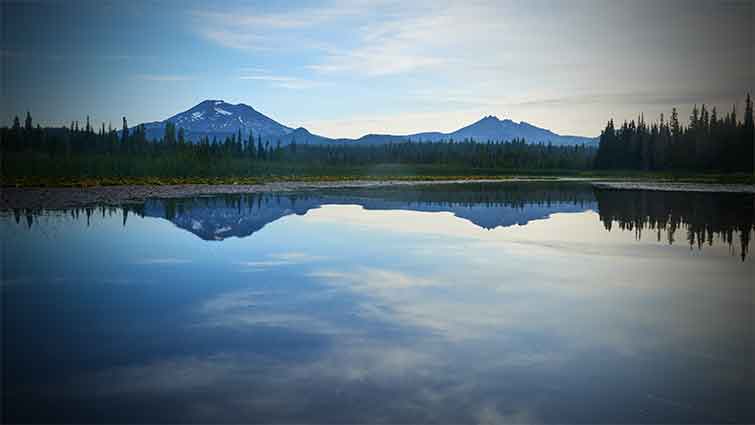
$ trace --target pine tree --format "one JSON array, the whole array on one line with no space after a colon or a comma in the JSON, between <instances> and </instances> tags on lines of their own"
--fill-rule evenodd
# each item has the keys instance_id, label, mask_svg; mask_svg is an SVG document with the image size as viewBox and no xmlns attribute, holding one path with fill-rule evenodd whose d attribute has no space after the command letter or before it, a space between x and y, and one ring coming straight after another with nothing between
<instances>
[{"instance_id":1,"label":"pine tree","mask_svg":"<svg viewBox=\"0 0 755 425\"><path fill-rule=\"evenodd\" d=\"M126 117L125 116L121 119L123 120L123 124L121 138L121 142L125 145L127 142L129 135L129 129L127 123Z\"/></svg>"},{"instance_id":2,"label":"pine tree","mask_svg":"<svg viewBox=\"0 0 755 425\"><path fill-rule=\"evenodd\" d=\"M242 132L240 128L239 127L237 138L237 143L234 148L234 151L237 155L243 152L243 150L242 143L243 145Z\"/></svg>"},{"instance_id":3,"label":"pine tree","mask_svg":"<svg viewBox=\"0 0 755 425\"><path fill-rule=\"evenodd\" d=\"M254 139L251 129L248 136L247 146L248 152L248 156L252 158L256 158L256 151L255 146Z\"/></svg>"},{"instance_id":4,"label":"pine tree","mask_svg":"<svg viewBox=\"0 0 755 425\"><path fill-rule=\"evenodd\" d=\"M32 122L32 118L29 111L27 111L25 122L25 131L26 129L27 133L30 133L33 127Z\"/></svg>"},{"instance_id":5,"label":"pine tree","mask_svg":"<svg viewBox=\"0 0 755 425\"><path fill-rule=\"evenodd\" d=\"M171 122L167 122L164 129L164 135L163 142L169 146L175 145L176 141L176 135L175 124Z\"/></svg>"}]
</instances>

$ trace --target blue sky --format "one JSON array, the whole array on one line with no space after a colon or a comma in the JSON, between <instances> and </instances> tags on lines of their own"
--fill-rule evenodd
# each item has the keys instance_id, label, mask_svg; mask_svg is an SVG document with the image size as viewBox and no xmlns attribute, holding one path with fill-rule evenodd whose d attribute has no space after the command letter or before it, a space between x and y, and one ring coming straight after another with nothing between
<instances>
[{"instance_id":1,"label":"blue sky","mask_svg":"<svg viewBox=\"0 0 755 425\"><path fill-rule=\"evenodd\" d=\"M207 98L246 103L282 123L332 137L356 137L369 132L400 133L453 130L489 114L529 122L565 134L596 136L609 118L628 119L642 113L652 118L676 105L685 117L694 102L712 104L729 110L753 85L753 4L747 1L706 2L502 1L459 2L337 1L318 2L95 2L2 2L2 123L7 124L13 116L30 109L35 119L46 124L62 124L91 115L94 122L118 122L124 114L131 124L164 119Z\"/></svg>"}]
</instances>

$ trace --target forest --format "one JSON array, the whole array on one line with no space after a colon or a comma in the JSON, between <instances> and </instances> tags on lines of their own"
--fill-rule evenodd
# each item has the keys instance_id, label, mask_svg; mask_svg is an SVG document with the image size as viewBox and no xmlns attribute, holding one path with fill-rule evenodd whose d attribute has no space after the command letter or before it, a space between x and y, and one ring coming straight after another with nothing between
<instances>
[{"instance_id":1,"label":"forest","mask_svg":"<svg viewBox=\"0 0 755 425\"><path fill-rule=\"evenodd\" d=\"M753 106L749 93L746 98L744 117L743 121L738 121L736 107L721 117L715 107L708 110L704 104L699 108L694 105L686 127L680 124L677 109L673 109L668 120L661 114L658 122L648 124L642 115L636 121L624 122L620 128L616 128L612 119L601 133L599 147L595 160L595 167L599 169L640 170L650 171L667 170L688 170L702 172L737 172L752 173L755 160L753 149L755 142L753 131Z\"/></svg>"},{"instance_id":2,"label":"forest","mask_svg":"<svg viewBox=\"0 0 755 425\"><path fill-rule=\"evenodd\" d=\"M522 140L480 143L471 140L428 143L405 142L380 145L351 145L347 144L311 145L303 141L281 146L280 141L274 145L250 133L243 137L241 133L220 140L204 138L197 143L187 142L183 130L167 123L163 137L157 140L147 140L143 126L130 130L125 119L120 132L102 127L94 129L87 120L83 126L74 121L70 127L48 128L34 126L31 115L27 114L24 125L16 118L12 127L0 129L4 176L93 177L115 176L130 177L146 176L183 177L261 176L273 174L311 174L332 173L339 175L357 170L379 171L380 165L388 164L402 166L387 168L404 173L422 171L444 174L449 172L464 173L476 170L581 170L591 168L597 148L584 146L555 146L548 144L529 144Z\"/></svg>"},{"instance_id":3,"label":"forest","mask_svg":"<svg viewBox=\"0 0 755 425\"><path fill-rule=\"evenodd\" d=\"M671 171L691 173L753 173L753 103L748 93L745 104L744 119L738 120L736 108L721 117L716 108L694 107L686 126L681 124L675 108L667 121L662 114L657 122L647 123L642 115L617 129L612 119L601 133L598 146L554 146L550 144L529 144L524 140L497 141L453 140L429 143L405 142L376 145L337 144L311 145L305 140L282 146L279 141L274 145L251 133L244 135L239 133L221 140L204 138L195 144L187 140L183 129L168 123L161 139L149 140L142 125L130 129L124 116L121 131L103 125L96 129L87 118L81 126L77 120L64 127L43 127L34 124L31 113L27 112L24 122L15 116L12 126L0 128L0 147L3 179L7 181L27 177L68 178L127 177L230 177L384 175L495 175L519 173L564 174L587 171L646 172Z\"/></svg>"}]
</instances>

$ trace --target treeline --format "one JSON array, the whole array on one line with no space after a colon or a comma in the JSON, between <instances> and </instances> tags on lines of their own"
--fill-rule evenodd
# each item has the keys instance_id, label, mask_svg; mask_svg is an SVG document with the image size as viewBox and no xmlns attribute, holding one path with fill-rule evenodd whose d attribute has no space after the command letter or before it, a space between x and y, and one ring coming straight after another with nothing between
<instances>
[{"instance_id":1,"label":"treeline","mask_svg":"<svg viewBox=\"0 0 755 425\"><path fill-rule=\"evenodd\" d=\"M637 121L624 122L620 128L615 128L614 121L610 120L600 136L599 148L595 160L595 166L599 169L643 170L648 171L671 170L737 172L752 173L755 160L753 149L755 143L752 101L748 93L745 105L744 120L738 121L736 108L721 117L715 107L708 110L705 105L693 107L687 127L680 124L677 111L673 109L667 121L661 113L659 121L648 124L641 115Z\"/></svg>"},{"instance_id":2,"label":"treeline","mask_svg":"<svg viewBox=\"0 0 755 425\"><path fill-rule=\"evenodd\" d=\"M88 119L81 125L76 120L66 127L44 128L34 124L28 112L23 124L17 116L11 127L0 128L0 150L2 154L2 172L4 177L207 177L254 176L277 174L318 174L359 167L363 170L386 164L404 165L410 174L412 169L452 170L471 174L478 170L531 170L541 172L552 170L623 170L744 173L752 173L754 164L753 105L748 94L743 121L738 120L736 109L720 117L716 108L694 107L686 127L681 124L675 108L667 121L662 114L658 122L647 123L642 116L617 128L611 119L601 134L598 148L586 146L554 146L550 144L530 144L517 139L506 142L450 141L429 143L403 142L378 145L361 145L353 143L309 144L307 140L293 140L289 145L274 144L250 133L245 135L240 132L220 140L205 137L195 143L187 140L184 130L168 122L160 139L149 140L143 125L130 129L124 117L121 131L103 125L95 128Z\"/></svg>"},{"instance_id":3,"label":"treeline","mask_svg":"<svg viewBox=\"0 0 755 425\"><path fill-rule=\"evenodd\" d=\"M271 169L270 164L297 164L310 166L350 167L389 164L454 166L460 168L556 170L582 170L591 168L597 148L582 146L554 146L550 144L529 144L522 140L481 143L471 140L428 143L404 142L379 145L359 145L346 143L318 145L296 140L283 147L279 141L274 145L250 133L243 137L240 131L222 140L203 138L195 143L188 141L183 130L170 123L166 125L163 137L157 140L149 140L143 125L130 130L124 117L122 131L116 131L103 125L96 129L90 123L88 117L84 125L72 121L70 127L48 128L33 125L31 116L28 112L23 126L17 117L11 128L0 128L0 143L3 155L3 173L7 176L166 176L172 177L258 175Z\"/></svg>"}]
</instances>

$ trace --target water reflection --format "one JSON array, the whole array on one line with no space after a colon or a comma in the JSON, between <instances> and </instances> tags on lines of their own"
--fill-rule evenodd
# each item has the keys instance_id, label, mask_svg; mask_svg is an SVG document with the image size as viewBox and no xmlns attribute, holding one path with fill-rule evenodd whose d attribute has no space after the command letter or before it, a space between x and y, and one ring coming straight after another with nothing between
<instances>
[{"instance_id":1,"label":"water reflection","mask_svg":"<svg viewBox=\"0 0 755 425\"><path fill-rule=\"evenodd\" d=\"M600 216L607 230L611 230L615 222L622 230L635 231L639 240L644 230L654 232L659 242L664 235L670 245L674 243L677 228L686 230L686 239L690 246L696 245L700 248L706 243L711 247L717 237L732 247L733 240L738 236L741 257L743 261L747 255L751 234L755 226L755 196L740 194L683 192L634 191L596 190L594 195L597 199Z\"/></svg>"},{"instance_id":2,"label":"water reflection","mask_svg":"<svg viewBox=\"0 0 755 425\"><path fill-rule=\"evenodd\" d=\"M341 189L322 192L232 195L178 199L149 200L142 204L127 205L121 208L109 207L71 209L67 211L75 219L86 218L88 224L92 214L121 214L125 227L129 215L164 218L204 240L221 241L230 237L248 237L270 223L290 215L305 215L308 211L327 205L357 205L367 210L401 210L425 212L447 212L485 229L526 224L531 221L547 218L553 214L597 210L606 230L610 231L617 226L621 231L633 231L639 241L646 230L652 232L657 240L675 244L679 230L686 232L684 237L690 247L712 246L716 240L724 243L745 260L755 225L754 196L746 194L597 189L585 184L543 183L511 183L506 185L493 184L434 186L418 186L406 188ZM16 222L24 218L30 228L38 211L13 210Z\"/></svg>"},{"instance_id":3,"label":"water reflection","mask_svg":"<svg viewBox=\"0 0 755 425\"><path fill-rule=\"evenodd\" d=\"M95 208L49 212L20 212L0 218L3 235L3 422L419 423L667 423L754 422L752 310L753 258L731 257L729 247L745 240L737 232L752 231L752 212L726 212L749 197L675 194L664 203L651 193L593 191L589 185L519 184L339 191L153 201L124 208ZM637 228L695 229L694 247L699 242L697 223L704 226L706 243L700 250L667 243L668 237L638 239Z\"/></svg>"}]
</instances>

